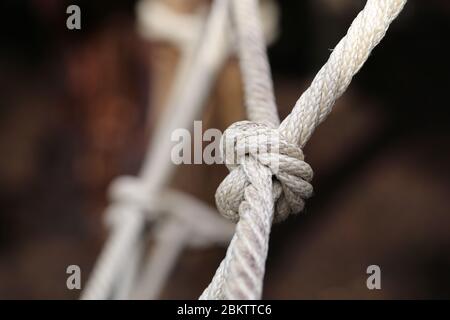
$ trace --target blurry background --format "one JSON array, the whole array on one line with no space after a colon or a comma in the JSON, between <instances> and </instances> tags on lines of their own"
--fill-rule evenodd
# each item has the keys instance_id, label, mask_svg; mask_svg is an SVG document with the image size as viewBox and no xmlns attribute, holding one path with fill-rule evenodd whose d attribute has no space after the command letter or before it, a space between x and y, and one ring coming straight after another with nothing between
<instances>
[{"instance_id":1,"label":"blurry background","mask_svg":"<svg viewBox=\"0 0 450 320\"><path fill-rule=\"evenodd\" d=\"M4 0L0 6L0 188L0 298L41 299L76 299L80 292L66 289L66 267L71 264L80 265L85 283L107 233L101 215L107 203L106 188L116 175L137 173L149 138L157 119L152 95L167 89L180 52L166 44L146 42L136 31L135 1ZM448 92L450 88L450 63L447 44L450 31L450 3L444 0L424 1L411 0L336 106L328 120L319 127L305 149L307 160L315 171L315 195L307 204L305 212L274 226L268 260L264 298L450 298L450 137ZM269 50L280 112L284 118L366 2L357 0L310 0L306 1L278 1L281 13L279 37ZM161 298L196 298L208 283L225 252L224 247L184 251ZM223 166L189 165L181 169L173 184L213 204L214 189L227 172ZM244 116L234 106L234 115L214 114L221 106L241 98L228 99L225 92L239 92L240 85L231 80L238 76L236 58L231 58L212 93L206 112L210 122L223 130L233 118ZM380 265L382 272L382 290L369 291L366 287L366 267L372 264ZM75 3L81 7L82 30L72 31L66 29L66 7ZM204 0L166 0L178 10L190 12ZM167 78L165 85L155 79Z\"/></svg>"}]
</instances>

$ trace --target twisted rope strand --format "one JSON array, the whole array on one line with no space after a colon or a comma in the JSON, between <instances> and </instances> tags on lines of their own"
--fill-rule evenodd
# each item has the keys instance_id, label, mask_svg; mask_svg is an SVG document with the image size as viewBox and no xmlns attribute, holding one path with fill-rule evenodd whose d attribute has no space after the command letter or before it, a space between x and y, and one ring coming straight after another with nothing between
<instances>
[{"instance_id":1,"label":"twisted rope strand","mask_svg":"<svg viewBox=\"0 0 450 320\"><path fill-rule=\"evenodd\" d=\"M241 158L239 164L227 165L231 172L219 187L216 193L216 202L221 213L238 221L235 233L226 254L210 284L199 299L260 299L262 292L262 286L270 232L272 222L277 215L283 218L290 213L296 213L303 208L304 200L312 194L312 188L309 183L312 177L312 170L303 160L303 154L300 148L304 146L316 127L324 120L331 110L335 101L347 88L352 78L359 70L368 57L371 51L384 36L389 25L402 9L407 0L368 0L366 5L353 22L346 35L338 44L329 59L314 79L309 89L300 97L290 115L283 121L278 130L281 145L280 154L271 153L265 154L270 161L285 159L293 165L281 166L282 162L278 162L279 171L274 171L270 165L262 163L259 153L250 150L259 146L257 141L250 142L249 133L269 135L270 125L274 125L271 104L267 101L273 101L273 89L271 85L267 57L260 49L264 45L258 31L259 25L256 0L233 0L234 15L241 46L239 52L242 71L245 84L247 109L250 120L264 122L265 125L252 122L242 122L232 125L224 134L222 143L226 146L227 136L239 139L235 144L233 140L233 154L237 151L239 142L245 145L247 151ZM264 112L256 105L260 102L268 111ZM258 71L266 72L266 77L261 77ZM224 159L229 151L225 149ZM258 92L247 92L254 89ZM272 176L276 177L272 184Z\"/></svg>"},{"instance_id":2,"label":"twisted rope strand","mask_svg":"<svg viewBox=\"0 0 450 320\"><path fill-rule=\"evenodd\" d=\"M384 36L390 24L398 15L404 7L406 0L369 0L364 8L353 21L345 37L341 39L334 49L325 65L320 70L315 77L310 86L299 98L290 114L280 125L280 131L290 141L303 147L309 139L315 129L327 116L331 111L335 101L343 94L349 85L354 75L358 72L369 56L371 52Z\"/></svg>"},{"instance_id":3,"label":"twisted rope strand","mask_svg":"<svg viewBox=\"0 0 450 320\"><path fill-rule=\"evenodd\" d=\"M231 171L230 176L235 172L241 175L234 175L238 180L230 183L230 186L240 185L243 191L243 199L239 199L239 219L234 236L231 241L225 258L219 267L210 284L201 295L199 299L259 299L262 293L262 281L265 271L265 259L267 255L269 238L274 212L274 202L272 196L272 173L269 168L250 158L246 157L238 168ZM238 35L238 50L245 90L245 102L248 116L251 120L261 122L273 127L279 126L279 119L276 107L268 59L264 40L261 34L260 14L258 10L258 2L254 0L248 1L233 0L231 3L235 20L235 25ZM227 199L231 193L227 190L215 199ZM238 178L244 176L249 180L249 184L245 184L244 180Z\"/></svg>"},{"instance_id":4,"label":"twisted rope strand","mask_svg":"<svg viewBox=\"0 0 450 320\"><path fill-rule=\"evenodd\" d=\"M258 122L264 122L273 127L278 127L279 123L279 119L275 99L269 61L268 60L260 16L258 1L231 1L232 16L234 19L237 37L237 49L241 64L241 71L243 79L246 110L249 119Z\"/></svg>"}]
</instances>

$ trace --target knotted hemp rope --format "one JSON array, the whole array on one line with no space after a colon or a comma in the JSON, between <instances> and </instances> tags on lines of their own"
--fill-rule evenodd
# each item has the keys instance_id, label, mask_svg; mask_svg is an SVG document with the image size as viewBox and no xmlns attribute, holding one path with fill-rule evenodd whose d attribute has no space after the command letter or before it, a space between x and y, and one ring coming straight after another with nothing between
<instances>
[{"instance_id":1,"label":"knotted hemp rope","mask_svg":"<svg viewBox=\"0 0 450 320\"><path fill-rule=\"evenodd\" d=\"M318 73L307 90L302 94L289 116L276 128L278 122L268 61L261 32L261 24L259 20L257 0L232 0L232 6L239 42L239 54L245 89L245 101L250 121L236 123L226 130L222 142L223 158L231 171L216 191L216 200L219 211L226 216L238 222L235 233L226 254L210 284L199 299L257 299L261 297L270 230L275 215L277 220L283 219L290 213L296 213L303 208L304 200L312 194L312 188L309 183L312 177L312 170L303 160L302 148L306 143L315 129L329 114L336 99L342 95L373 49L384 36L390 23L400 13L407 0L368 0L365 7L354 20L346 35L336 46L327 62ZM278 154L269 150L272 146L273 136L277 137L280 145ZM227 159L239 153L234 163L227 163ZM277 161L276 171L271 160Z\"/></svg>"}]
</instances>

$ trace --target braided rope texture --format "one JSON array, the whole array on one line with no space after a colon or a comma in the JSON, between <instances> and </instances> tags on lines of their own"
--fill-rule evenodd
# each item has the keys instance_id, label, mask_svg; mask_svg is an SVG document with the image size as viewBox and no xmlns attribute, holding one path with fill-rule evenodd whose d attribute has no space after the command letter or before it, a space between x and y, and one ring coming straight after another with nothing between
<instances>
[{"instance_id":1,"label":"braided rope texture","mask_svg":"<svg viewBox=\"0 0 450 320\"><path fill-rule=\"evenodd\" d=\"M291 213L296 213L302 210L305 199L311 195L312 189L309 183L312 178L312 170L303 160L301 149L306 143L315 129L331 111L335 101L342 95L350 83L352 78L360 69L373 49L383 38L390 24L394 20L404 7L406 0L368 0L365 6L352 23L346 35L336 46L327 62L320 70L309 87L298 100L290 115L282 122L278 129L274 129L278 121L278 115L274 111L274 97L269 65L263 40L260 34L260 25L257 0L232 0L234 20L239 39L239 54L245 89L245 99L248 116L251 121L234 124L225 132L222 143L223 157L226 161L232 154L241 153L236 163L226 163L230 173L216 191L216 201L219 211L226 216L237 222L236 229L225 256L211 282L199 299L261 299L270 231L273 220L281 220ZM280 143L279 154L268 151L268 142L273 134L277 134ZM270 160L277 161L277 171L274 167ZM255 148L266 152L254 152ZM227 142L231 137L232 143Z\"/></svg>"}]
</instances>

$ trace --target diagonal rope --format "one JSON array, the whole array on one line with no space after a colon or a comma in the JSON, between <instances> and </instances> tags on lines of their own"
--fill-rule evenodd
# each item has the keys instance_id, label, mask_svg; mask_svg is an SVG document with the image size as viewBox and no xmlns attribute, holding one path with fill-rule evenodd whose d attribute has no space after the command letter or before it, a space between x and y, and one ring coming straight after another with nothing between
<instances>
[{"instance_id":1,"label":"diagonal rope","mask_svg":"<svg viewBox=\"0 0 450 320\"><path fill-rule=\"evenodd\" d=\"M238 222L235 233L225 256L211 282L199 299L261 299L268 244L272 221L284 219L288 214L300 212L304 205L304 200L311 196L312 188L309 183L312 178L312 170L304 161L301 149L306 143L317 126L324 120L331 110L336 99L342 95L373 49L383 38L390 24L400 12L407 0L368 0L365 7L354 20L345 37L338 43L327 62L318 73L309 87L297 102L291 113L281 124L278 129L273 129L278 119L274 110L273 86L270 79L269 66L263 40L260 36L260 27L257 0L232 0L232 8L239 39L239 54L242 72L245 85L246 105L250 121L235 123L227 130L222 138L223 156L225 160L242 152L236 158L237 162L225 162L231 171L216 191L216 200L219 211L224 215ZM267 146L274 135L278 138L279 150L262 153L257 151Z\"/></svg>"}]
</instances>

